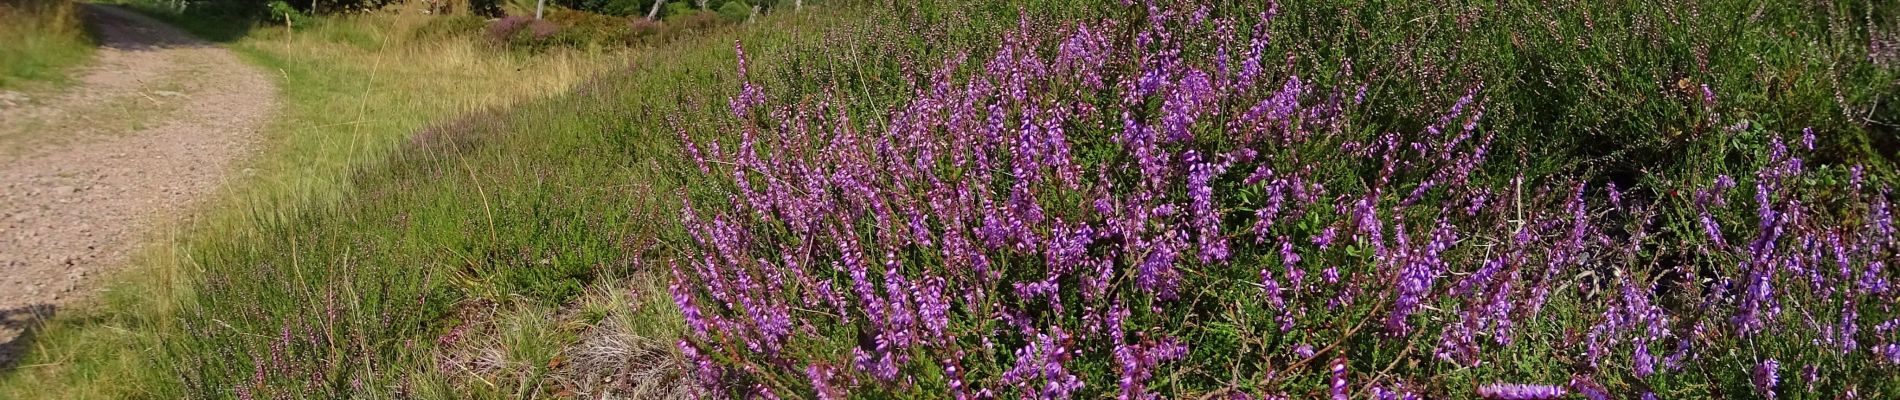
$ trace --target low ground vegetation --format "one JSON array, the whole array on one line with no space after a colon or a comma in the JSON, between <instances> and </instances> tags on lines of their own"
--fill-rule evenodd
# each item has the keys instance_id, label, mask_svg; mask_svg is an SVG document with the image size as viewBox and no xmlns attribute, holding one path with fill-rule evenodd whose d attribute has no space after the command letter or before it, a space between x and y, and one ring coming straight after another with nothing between
<instances>
[{"instance_id":1,"label":"low ground vegetation","mask_svg":"<svg viewBox=\"0 0 1900 400\"><path fill-rule=\"evenodd\" d=\"M1898 15L1875 1L1777 8L1742 2L1654 3L1545 2L1395 3L1346 1L1231 6L1162 4L1026 7L987 15L958 4L894 5L884 18L814 45L761 58L744 42L724 113L679 124L690 164L680 220L688 235L666 249L671 294L689 329L678 344L701 385L736 396L1130 398L1870 398L1900 396L1892 210L1895 72L1889 46Z\"/></svg>"},{"instance_id":2,"label":"low ground vegetation","mask_svg":"<svg viewBox=\"0 0 1900 400\"><path fill-rule=\"evenodd\" d=\"M542 397L662 396L1146 398L1886 398L1900 396L1892 211L1900 16L1877 0L1773 7L1745 2L1392 2L1333 0L1213 6L1108 1L864 3L762 15L747 23L642 48L619 69L574 86L571 93L425 125L398 102L309 112L348 125L361 115L402 115L405 123L324 138L376 150L321 164L325 183L295 193L329 199L306 207L249 205L253 222L175 250L182 263L157 303L132 291L70 326L35 356L55 368L11 371L0 391L136 372L126 385L146 397ZM338 26L282 36L280 52L310 44L415 57L437 46L396 46ZM408 75L325 93L400 85ZM98 342L144 351L92 350Z\"/></svg>"},{"instance_id":3,"label":"low ground vegetation","mask_svg":"<svg viewBox=\"0 0 1900 400\"><path fill-rule=\"evenodd\" d=\"M552 48L532 55L497 50L476 34L423 34L433 16L376 14L322 17L307 26L246 28L221 25L220 20L167 13L157 6L141 5L142 9L208 37L222 37L239 55L279 78L283 106L263 134L262 150L219 198L209 201L203 214L145 251L91 303L70 307L38 329L27 357L0 374L0 398L170 398L235 396L228 390L188 392L191 383L183 374L206 366L226 343L186 341L202 318L219 319L211 325L233 333L261 315L257 305L243 306L243 310L199 296L227 290L262 293L233 286L272 285L284 276L247 275L244 281L227 281L225 268L248 270L255 260L238 260L236 255L297 254L253 245L281 237L286 245L303 248L305 238L286 234L305 218L329 212L360 193L353 189L358 174L406 146L413 134L437 120L495 109L566 91L597 73L624 66L625 60L611 53ZM295 275L295 268L306 266L299 258L270 271ZM293 299L268 302L273 312L292 312ZM336 315L377 319L366 313ZM336 346L329 351L356 352Z\"/></svg>"},{"instance_id":4,"label":"low ground vegetation","mask_svg":"<svg viewBox=\"0 0 1900 400\"><path fill-rule=\"evenodd\" d=\"M92 42L80 19L79 10L73 2L65 0L7 0L0 3L0 89L26 89L30 86L53 87L65 81L71 68L84 62L91 53Z\"/></svg>"}]
</instances>

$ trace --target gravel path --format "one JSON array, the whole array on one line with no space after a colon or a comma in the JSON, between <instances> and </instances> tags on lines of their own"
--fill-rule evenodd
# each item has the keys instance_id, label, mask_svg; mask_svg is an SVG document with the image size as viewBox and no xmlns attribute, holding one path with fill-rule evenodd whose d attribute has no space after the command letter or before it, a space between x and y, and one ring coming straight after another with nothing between
<instances>
[{"instance_id":1,"label":"gravel path","mask_svg":"<svg viewBox=\"0 0 1900 400\"><path fill-rule=\"evenodd\" d=\"M77 73L77 82L63 92L12 104L0 103L0 370L31 337L20 337L32 320L95 289L95 278L125 264L140 242L152 238L190 213L196 200L207 197L225 181L234 164L253 150L266 117L275 107L276 90L268 76L225 50L149 18L112 6L86 5L85 14L101 45L93 65Z\"/></svg>"}]
</instances>

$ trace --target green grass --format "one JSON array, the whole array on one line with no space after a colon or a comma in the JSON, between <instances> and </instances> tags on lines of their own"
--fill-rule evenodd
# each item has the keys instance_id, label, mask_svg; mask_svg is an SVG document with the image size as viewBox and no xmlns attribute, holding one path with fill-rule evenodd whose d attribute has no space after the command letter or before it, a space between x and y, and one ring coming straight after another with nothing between
<instances>
[{"instance_id":1,"label":"green grass","mask_svg":"<svg viewBox=\"0 0 1900 400\"><path fill-rule=\"evenodd\" d=\"M416 132L434 121L511 104L562 91L598 71L621 62L616 54L551 51L533 54L493 51L470 31L418 41L414 32L429 22L428 17L367 15L331 18L293 31L264 27L229 40L227 45L277 79L282 105L264 132L264 151L244 165L246 171L197 217L143 252L107 285L107 292L92 304L69 308L33 332L28 358L0 376L0 398L178 398L191 386L180 378L198 362L233 362L211 348L190 346L201 329L269 335L276 329L248 331L263 315L204 317L205 313L224 313L221 297L234 270L252 283L289 282L288 277L323 278L337 276L324 267L369 255L339 254L340 259L277 249L322 249L331 242L309 238L325 231L305 220L337 209L342 201L374 194L354 189L359 171L383 162ZM361 243L400 243L407 230L388 229L390 221L352 221L386 228L361 230L362 235L328 235ZM347 319L378 318L374 301L394 299L350 292L326 292L352 302ZM394 273L424 269L410 268L374 276L390 280L362 282L368 285L418 277ZM185 27L198 32L236 29L201 21ZM447 260L408 258L415 266ZM288 259L256 260L263 255L282 255ZM449 274L441 274L437 286L451 282ZM410 226L420 232L435 228L420 224ZM334 282L361 282L353 275ZM160 15L174 22L191 18ZM295 298L285 292L277 303ZM407 253L424 248L400 248Z\"/></svg>"},{"instance_id":2,"label":"green grass","mask_svg":"<svg viewBox=\"0 0 1900 400\"><path fill-rule=\"evenodd\" d=\"M67 82L71 68L85 62L93 52L93 42L80 21L78 7L70 0L0 0L0 89L20 90L51 88Z\"/></svg>"},{"instance_id":3,"label":"green grass","mask_svg":"<svg viewBox=\"0 0 1900 400\"><path fill-rule=\"evenodd\" d=\"M638 124L648 110L672 106L678 92L719 80L721 64L730 65L729 36L721 35L636 52L618 78L592 81L559 98L525 104L504 112L484 112L417 132L388 158L355 170L348 198L329 207L312 208L259 228L262 234L193 251L203 270L186 309L189 321L228 321L187 327L164 346L166 369L183 377L179 392L211 396L229 388L245 388L261 396L308 390L326 397L365 392L508 398L553 394L561 389L547 383L557 357L588 328L609 319L642 336L668 338L678 327L665 307L647 307L647 316L628 319L620 309L580 315L588 291L621 291L645 285L630 302L646 304L664 298L648 269L636 267L671 225L664 217L674 186L656 175L655 163L673 163L671 145L660 126ZM267 372L264 382L254 381L254 360L280 357L300 366L322 366L318 377ZM459 337L450 333L457 325L478 327ZM294 339L273 349L287 327ZM776 36L775 31L760 29L747 37ZM245 356L200 358L219 351ZM456 355L488 355L471 361Z\"/></svg>"}]
</instances>

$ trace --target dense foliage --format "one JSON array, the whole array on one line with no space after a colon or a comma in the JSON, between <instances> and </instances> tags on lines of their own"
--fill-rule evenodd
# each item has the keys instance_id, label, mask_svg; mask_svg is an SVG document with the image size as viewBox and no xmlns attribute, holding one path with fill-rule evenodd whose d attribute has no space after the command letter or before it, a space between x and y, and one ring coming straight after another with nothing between
<instances>
[{"instance_id":1,"label":"dense foliage","mask_svg":"<svg viewBox=\"0 0 1900 400\"><path fill-rule=\"evenodd\" d=\"M960 398L1019 397L1509 398L1900 397L1900 307L1892 210L1890 96L1896 92L1890 44L1895 15L1877 3L1840 2L1780 9L1729 2L1630 4L1496 2L1396 5L1344 2L1250 7L1125 4L1097 14L1030 11L989 44L960 47L939 42L963 12L895 7L909 22L938 21L915 37L824 45L897 55L892 75L788 63L780 71L739 54L741 86L722 121L678 126L695 175L720 185L685 192L683 250L672 263L671 294L690 328L679 344L708 388L735 394L829 398L908 392Z\"/></svg>"}]
</instances>

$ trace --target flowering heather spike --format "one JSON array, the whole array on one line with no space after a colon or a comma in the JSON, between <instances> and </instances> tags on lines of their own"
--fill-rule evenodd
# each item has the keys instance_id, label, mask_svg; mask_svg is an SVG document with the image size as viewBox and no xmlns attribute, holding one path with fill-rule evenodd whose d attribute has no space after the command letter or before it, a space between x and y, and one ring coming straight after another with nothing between
<instances>
[{"instance_id":1,"label":"flowering heather spike","mask_svg":"<svg viewBox=\"0 0 1900 400\"><path fill-rule=\"evenodd\" d=\"M1330 392L1332 400L1350 400L1348 393L1347 371L1346 360L1344 357L1334 358L1331 364L1331 379Z\"/></svg>"},{"instance_id":2,"label":"flowering heather spike","mask_svg":"<svg viewBox=\"0 0 1900 400\"><path fill-rule=\"evenodd\" d=\"M942 376L956 398L1057 398L1117 392L1122 398L1153 398L1155 376L1188 358L1183 340L1208 325L1184 324L1183 315L1315 330L1340 328L1342 319L1378 318L1383 325L1339 338L1351 346L1427 342L1431 365L1395 369L1399 380L1361 381L1361 397L1402 399L1447 390L1402 379L1420 368L1485 368L1524 346L1551 346L1553 337L1580 350L1584 366L1646 380L1711 363L1743 341L1766 341L1759 357L1819 354L1840 358L1844 375L1900 363L1891 254L1897 246L1884 176L1856 168L1814 167L1799 157L1818 145L1811 129L1764 144L1755 159L1695 166L1681 175L1588 191L1597 176L1528 178L1487 160L1493 146L1522 142L1489 129L1482 85L1447 76L1463 93L1422 93L1422 98L1456 98L1441 111L1378 102L1353 60L1312 60L1302 45L1269 50L1273 4L1255 21L1236 20L1232 8L1132 1L1124 21L1041 21L1028 12L997 46L958 51L939 62L897 56L904 91L872 99L849 99L840 87L776 100L750 74L740 46L736 92L710 133L676 124L683 168L718 182L681 195L682 250L667 288L689 332L680 345L704 385L729 384L715 392L766 395L759 382L810 383L814 398L835 398L859 389L912 390L907 373ZM1621 379L1609 388L1581 376L1563 386L1486 384L1478 395L1493 399L1600 398L1614 390L1636 394L1646 387ZM1325 381L1328 398L1350 396L1342 357L1330 369L1276 370L1246 359L1271 384ZM1706 88L1697 129L1735 123ZM1308 336L1258 349L1275 357L1317 357ZM1212 299L1267 312L1256 318L1195 313ZM1259 267L1259 296L1224 297L1236 279L1249 281ZM1583 318L1530 324L1547 304ZM1753 174L1699 179L1750 161L1764 166ZM1364 132L1386 122L1424 124L1417 132ZM786 356L782 349L850 348L832 355ZM1730 195L1754 198L1749 210L1729 209ZM832 343L837 332L857 333L857 343ZM966 54L987 54L980 66L961 65ZM1301 71L1301 67L1342 64L1338 71ZM1754 134L1776 127L1735 124ZM1443 68L1428 56L1417 67Z\"/></svg>"},{"instance_id":3,"label":"flowering heather spike","mask_svg":"<svg viewBox=\"0 0 1900 400\"><path fill-rule=\"evenodd\" d=\"M708 324L691 298L681 286L680 282L684 282L685 278L675 261L671 266L674 279L669 285L669 290L677 306L681 311L685 321L691 329L696 338L704 339L708 337Z\"/></svg>"},{"instance_id":4,"label":"flowering heather spike","mask_svg":"<svg viewBox=\"0 0 1900 400\"><path fill-rule=\"evenodd\" d=\"M1757 393L1769 399L1776 398L1776 389L1779 383L1778 371L1779 367L1779 362L1773 359L1767 359L1756 365L1751 376L1751 381Z\"/></svg>"},{"instance_id":5,"label":"flowering heather spike","mask_svg":"<svg viewBox=\"0 0 1900 400\"><path fill-rule=\"evenodd\" d=\"M696 346L685 340L681 340L676 343L676 346L691 364L696 374L695 378L703 385L710 388L719 383L722 372L721 368L715 364L713 360L703 354Z\"/></svg>"},{"instance_id":6,"label":"flowering heather spike","mask_svg":"<svg viewBox=\"0 0 1900 400\"><path fill-rule=\"evenodd\" d=\"M1218 99L1212 80L1205 72L1190 69L1172 89L1162 107L1163 113L1162 121L1167 140L1173 142L1184 142L1194 139L1190 129L1210 105Z\"/></svg>"},{"instance_id":7,"label":"flowering heather spike","mask_svg":"<svg viewBox=\"0 0 1900 400\"><path fill-rule=\"evenodd\" d=\"M1190 200L1189 206L1194 228L1197 233L1196 240L1200 248L1198 254L1201 263L1212 264L1226 261L1231 254L1226 238L1221 235L1219 210L1213 205L1213 192L1210 183L1216 176L1225 172L1228 164L1215 162L1202 162L1199 153L1190 151L1183 155L1183 161L1189 165L1189 174L1187 178L1188 193Z\"/></svg>"},{"instance_id":8,"label":"flowering heather spike","mask_svg":"<svg viewBox=\"0 0 1900 400\"><path fill-rule=\"evenodd\" d=\"M1635 376L1639 378L1645 378L1655 373L1654 362L1655 364L1654 356L1650 353L1646 341L1638 339L1633 352L1633 371Z\"/></svg>"},{"instance_id":9,"label":"flowering heather spike","mask_svg":"<svg viewBox=\"0 0 1900 400\"><path fill-rule=\"evenodd\" d=\"M1568 395L1568 391L1560 386L1531 384L1501 383L1495 383L1480 386L1477 390L1477 395L1482 398L1493 400L1546 400L1559 399Z\"/></svg>"},{"instance_id":10,"label":"flowering heather spike","mask_svg":"<svg viewBox=\"0 0 1900 400\"><path fill-rule=\"evenodd\" d=\"M1593 380L1585 376L1574 376L1571 381L1571 388L1577 393L1590 400L1615 400L1605 388L1598 384Z\"/></svg>"},{"instance_id":11,"label":"flowering heather spike","mask_svg":"<svg viewBox=\"0 0 1900 400\"><path fill-rule=\"evenodd\" d=\"M814 364L806 367L806 374L812 385L812 391L820 400L835 400L844 398L841 392L837 389L832 387L830 383L833 378L834 374L829 368L819 364Z\"/></svg>"}]
</instances>

